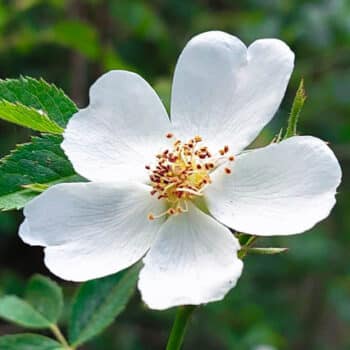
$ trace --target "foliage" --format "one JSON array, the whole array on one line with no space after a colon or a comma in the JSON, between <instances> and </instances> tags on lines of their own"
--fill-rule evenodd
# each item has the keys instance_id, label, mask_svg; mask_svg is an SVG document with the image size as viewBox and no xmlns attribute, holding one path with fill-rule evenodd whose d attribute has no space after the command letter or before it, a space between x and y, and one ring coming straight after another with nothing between
<instances>
[{"instance_id":1,"label":"foliage","mask_svg":"<svg viewBox=\"0 0 350 350\"><path fill-rule=\"evenodd\" d=\"M62 312L63 304L63 296L61 288L53 281L41 275L34 275L29 281L27 287L25 296L25 300L31 305L52 324L56 324Z\"/></svg>"},{"instance_id":2,"label":"foliage","mask_svg":"<svg viewBox=\"0 0 350 350\"><path fill-rule=\"evenodd\" d=\"M42 111L19 104L11 103L3 99L0 103L0 118L7 121L23 126L30 128L37 131L57 134L61 134L64 130L56 124L56 123L49 119L47 115Z\"/></svg>"},{"instance_id":3,"label":"foliage","mask_svg":"<svg viewBox=\"0 0 350 350\"><path fill-rule=\"evenodd\" d=\"M296 53L296 68L284 102L274 120L257 141L255 145L266 145L285 124L300 78L304 77L308 95L297 130L303 134L313 134L329 142L340 160L345 174L349 170L350 112L349 87L350 5L347 0L315 1L299 0L294 2L253 0L245 1L187 1L183 0L147 1L110 0L102 1L19 0L15 1L0 1L0 62L3 76L17 78L0 81L1 117L40 132L55 133L55 125L62 129L77 108L62 91L40 79L18 78L21 74L44 78L63 88L81 107L87 103L88 87L106 69L129 69L140 73L155 86L163 100L169 105L171 78L178 54L188 39L196 33L212 29L220 29L237 35L248 44L259 37L277 37L287 41ZM280 350L309 350L348 349L350 345L350 287L348 255L350 221L348 213L350 207L349 184L346 175L337 199L338 204L330 218L307 234L295 237L283 237L265 241L267 246L289 247L288 253L275 256L250 256L245 263L245 273L237 286L224 301L206 306L195 315L186 348L254 350L265 344ZM17 143L25 143L3 160L0 166L0 205L2 209L20 208L30 199L55 182L78 179L59 146L61 137L54 134L36 135L29 143L26 129L1 122L0 137L1 152L4 156ZM97 337L89 339L89 349L104 349L141 350L147 348L162 349L173 314L172 310L161 314L143 309L138 301L129 305L127 314ZM20 219L13 211L0 215L0 293L13 302L22 301L41 314L39 306L20 298L25 277L42 268L41 251L22 246L15 233ZM0 337L0 349L33 350L62 350L60 343L39 335L18 334ZM63 285L66 302L59 322L65 327L73 325L68 316L75 286ZM60 163L60 168L50 172L49 162L51 158ZM296 117L291 122L290 135L295 133ZM0 323L1 334L8 331L6 323ZM297 108L289 114L297 117ZM94 282L97 287L104 282ZM12 159L19 165L16 169Z\"/></svg>"},{"instance_id":4,"label":"foliage","mask_svg":"<svg viewBox=\"0 0 350 350\"><path fill-rule=\"evenodd\" d=\"M19 79L8 79L0 81L0 99L3 101L9 102L17 106L30 108L31 111L36 110L38 114L47 117L39 120L33 120L38 124L41 123L40 127L43 129L47 123L51 128L55 125L65 127L69 119L77 110L77 108L73 102L66 96L62 90L58 89L55 85L46 83L43 79L38 80L28 77L22 77ZM49 130L40 130L32 125L27 124L30 122L29 117L24 114L26 114L23 110L21 118L19 115L17 122L21 125L29 127L35 130L47 132L59 133L63 132L61 127L57 132L56 128L54 132ZM5 103L5 106L11 104ZM36 116L35 118L37 119L40 117Z\"/></svg>"},{"instance_id":5,"label":"foliage","mask_svg":"<svg viewBox=\"0 0 350 350\"><path fill-rule=\"evenodd\" d=\"M62 140L60 136L46 134L40 137L33 137L32 142L20 145L8 156L2 159L0 163L0 208L4 210L17 209L21 208L30 200L35 197L38 193L30 188L24 187L30 184L37 183L49 186L61 182L73 182L81 179L75 173L70 163L59 146Z\"/></svg>"},{"instance_id":6,"label":"foliage","mask_svg":"<svg viewBox=\"0 0 350 350\"><path fill-rule=\"evenodd\" d=\"M11 335L0 337L0 348L8 350L64 350L61 344L49 338L40 335L32 334L19 334L15 335Z\"/></svg>"},{"instance_id":7,"label":"foliage","mask_svg":"<svg viewBox=\"0 0 350 350\"><path fill-rule=\"evenodd\" d=\"M78 179L70 163L60 147L61 137L52 135L42 135L42 137L33 137L31 143L21 145L8 156L2 159L0 165L0 208L5 210L22 208L28 200L32 199L37 193L27 186L34 183L48 186L60 182L69 182ZM68 120L77 109L74 103L59 89L53 85L47 83L42 79L38 80L28 77L18 79L9 79L0 81L0 117L8 121L43 132L57 134L61 133Z\"/></svg>"},{"instance_id":8,"label":"foliage","mask_svg":"<svg viewBox=\"0 0 350 350\"><path fill-rule=\"evenodd\" d=\"M89 340L101 332L113 322L116 316L120 314L124 309L127 303L134 291L137 282L140 266L135 266L128 270L99 280L95 280L85 283L79 290L73 304L69 328L69 339L71 343L76 346L81 344Z\"/></svg>"},{"instance_id":9,"label":"foliage","mask_svg":"<svg viewBox=\"0 0 350 350\"><path fill-rule=\"evenodd\" d=\"M73 301L69 325L69 338L70 346L57 325L63 308L63 297L62 290L57 283L42 275L34 275L27 284L23 299L14 295L6 295L0 298L0 317L19 326L31 329L50 329L60 343L55 342L48 338L33 334L25 334L14 336L6 336L0 337L0 349L29 350L51 350L68 349L75 348L97 335L107 328L124 309L129 300L132 296L137 282L140 266L136 265L128 270L100 279L87 282L81 286Z\"/></svg>"},{"instance_id":10,"label":"foliage","mask_svg":"<svg viewBox=\"0 0 350 350\"><path fill-rule=\"evenodd\" d=\"M24 299L18 297L13 295L8 295L0 298L0 317L18 324L21 326L34 329L39 328L49 328L58 321L63 305L63 300L62 291L59 286L48 278L40 275L34 275L29 281L26 288Z\"/></svg>"},{"instance_id":11,"label":"foliage","mask_svg":"<svg viewBox=\"0 0 350 350\"><path fill-rule=\"evenodd\" d=\"M6 296L1 298L0 303L0 316L9 321L11 321L21 326L29 328L49 328L51 323L39 312L28 302L19 298L15 296Z\"/></svg>"}]
</instances>

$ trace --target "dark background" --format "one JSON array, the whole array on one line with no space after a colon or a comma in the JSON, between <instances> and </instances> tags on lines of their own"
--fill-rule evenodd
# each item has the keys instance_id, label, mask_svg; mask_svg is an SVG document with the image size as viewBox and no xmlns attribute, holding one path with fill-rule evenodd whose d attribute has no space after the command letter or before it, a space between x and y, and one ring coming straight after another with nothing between
<instances>
[{"instance_id":1,"label":"dark background","mask_svg":"<svg viewBox=\"0 0 350 350\"><path fill-rule=\"evenodd\" d=\"M319 350L350 349L350 260L349 251L350 201L347 175L350 157L350 0L305 1L259 0L223 0L215 1L161 0L75 1L53 0L0 0L0 78L24 76L42 77L64 89L81 106L86 105L89 85L101 74L111 69L126 69L138 72L154 86L168 107L170 86L175 63L180 51L191 36L203 31L218 29L237 35L247 44L258 38L277 37L287 42L296 53L296 68L281 108L274 120L258 139L257 145L265 145L285 125L291 103L300 79L304 77L308 98L299 127L299 133L315 135L328 141L340 160L344 174L337 204L330 217L309 232L298 236L273 239L261 239L261 244L289 247L289 252L281 256L247 256L244 273L237 287L231 291L224 301L202 307L195 315L187 336L185 349L215 349L264 350L263 343L275 349ZM124 314L102 335L84 348L92 350L130 350L163 349L175 311L157 312L146 309L137 294ZM20 293L28 277L35 272L49 274L43 264L41 249L27 246L21 242L16 233L21 214L16 212L0 213L0 293ZM0 154L5 155L17 143L27 141L30 134L28 130L0 122ZM65 288L67 307L77 285L60 282ZM16 327L0 322L0 334L22 331Z\"/></svg>"}]
</instances>

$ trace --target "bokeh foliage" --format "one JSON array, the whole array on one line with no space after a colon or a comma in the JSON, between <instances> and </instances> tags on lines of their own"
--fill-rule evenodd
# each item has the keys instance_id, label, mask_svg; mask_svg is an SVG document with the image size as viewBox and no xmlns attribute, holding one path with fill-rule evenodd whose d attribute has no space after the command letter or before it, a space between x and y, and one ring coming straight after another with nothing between
<instances>
[{"instance_id":1,"label":"bokeh foliage","mask_svg":"<svg viewBox=\"0 0 350 350\"><path fill-rule=\"evenodd\" d=\"M245 271L238 285L224 301L203 307L195 314L185 348L254 350L264 343L277 349L320 350L336 349L345 350L350 348L350 261L348 252L350 245L350 190L347 175L350 164L350 21L350 2L346 0L197 0L193 1L183 0L0 0L0 78L17 78L21 75L45 79L64 89L79 106L86 106L89 85L102 73L110 69L128 69L139 73L152 83L165 103L169 105L171 80L177 57L187 40L196 33L213 29L219 29L235 34L248 44L259 37L277 37L286 41L296 53L296 67L285 99L275 119L256 141L256 145L266 144L285 124L294 94L302 76L308 97L300 118L299 133L319 136L328 141L340 160L344 174L338 197L338 204L329 218L304 235L260 241L264 244L290 247L288 253L276 256L248 256L245 262ZM163 313L147 310L136 295L124 314L108 330L84 348L91 350L131 350L162 349L174 315L173 309ZM41 249L23 245L16 233L21 214L14 212L0 213L0 294L21 294L28 277L37 272L49 273L43 266ZM30 131L1 121L0 153L4 156L16 143L28 142ZM69 303L77 285L59 282L64 286L65 299ZM17 333L19 329L0 322L0 334ZM67 311L63 310L63 320L68 319Z\"/></svg>"}]
</instances>

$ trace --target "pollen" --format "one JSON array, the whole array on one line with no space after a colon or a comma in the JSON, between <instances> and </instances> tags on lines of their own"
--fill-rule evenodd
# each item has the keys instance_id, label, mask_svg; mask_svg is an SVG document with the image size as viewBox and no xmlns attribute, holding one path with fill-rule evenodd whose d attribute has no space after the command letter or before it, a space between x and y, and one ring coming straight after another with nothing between
<instances>
[{"instance_id":1,"label":"pollen","mask_svg":"<svg viewBox=\"0 0 350 350\"><path fill-rule=\"evenodd\" d=\"M197 135L185 142L176 138L170 148L164 150L156 155L156 162L154 168L147 165L145 167L149 172L150 185L152 186L151 195L160 200L165 200L167 208L164 212L156 215L150 213L147 217L151 220L165 216L171 216L186 212L188 209L188 201L194 200L197 197L203 196L204 189L212 183L211 177L211 173L227 161L233 161L235 157L225 155L229 152L229 147L225 146L216 153L211 153L208 148L203 144L203 140L201 136ZM174 138L173 134L169 133L164 136L169 139ZM221 168L228 174L232 171L227 168Z\"/></svg>"}]
</instances>

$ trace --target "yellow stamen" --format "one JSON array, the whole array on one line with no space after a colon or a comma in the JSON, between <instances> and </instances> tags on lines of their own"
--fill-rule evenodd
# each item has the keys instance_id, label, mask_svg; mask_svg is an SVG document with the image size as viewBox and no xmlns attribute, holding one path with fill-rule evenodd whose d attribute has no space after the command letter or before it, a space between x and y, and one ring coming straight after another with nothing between
<instances>
[{"instance_id":1,"label":"yellow stamen","mask_svg":"<svg viewBox=\"0 0 350 350\"><path fill-rule=\"evenodd\" d=\"M150 213L148 217L151 220L167 215L176 215L188 211L188 201L193 199L198 196L203 196L203 192L204 188L212 183L210 176L215 169L226 161L234 161L232 154L230 157L226 156L230 148L226 145L218 152L221 156L217 157L213 157L207 146L202 146L202 137L198 135L186 142L179 140L173 141L173 148L167 149L156 155L157 163L155 167L151 169L147 164L145 168L150 171L150 180L152 188L151 195L157 194L157 198L168 202L169 208L165 211L157 215ZM168 133L166 138L173 138L174 134ZM224 168L227 174L231 173L230 168Z\"/></svg>"}]
</instances>

